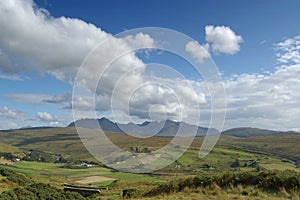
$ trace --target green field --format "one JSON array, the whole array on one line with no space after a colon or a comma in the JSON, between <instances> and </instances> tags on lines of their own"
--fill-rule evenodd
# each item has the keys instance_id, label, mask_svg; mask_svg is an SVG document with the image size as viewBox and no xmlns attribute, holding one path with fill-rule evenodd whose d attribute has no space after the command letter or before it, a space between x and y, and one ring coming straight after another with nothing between
<instances>
[{"instance_id":1,"label":"green field","mask_svg":"<svg viewBox=\"0 0 300 200\"><path fill-rule=\"evenodd\" d=\"M235 150L222 148L214 148L207 156L202 159L198 159L198 149L192 148L185 152L182 157L178 159L180 165L181 163L181 170L190 170L190 172L204 173L206 174L212 172L240 171L250 171L255 169L249 166L253 161L257 162L259 166L263 169L272 170L294 170L300 172L300 169L295 166L294 164L283 162L279 159L271 156L263 156L260 154L245 152L239 150ZM240 167L236 168L229 167L231 164L237 160L240 162ZM210 168L204 167L202 166L210 166Z\"/></svg>"},{"instance_id":2,"label":"green field","mask_svg":"<svg viewBox=\"0 0 300 200\"><path fill-rule=\"evenodd\" d=\"M62 168L63 164L48 163L36 162L27 162L18 162L12 165L2 166L2 168L11 169L11 170L25 174L31 177L38 177L42 179L45 178L45 181L49 177L55 177L59 178L64 181L68 182L72 182L73 179L78 178L93 176L98 176L98 175L107 177L114 178L121 180L134 181L149 181L160 182L160 180L156 178L151 177L138 174L134 174L121 172L113 172L109 169L101 167L94 167L83 169L72 169Z\"/></svg>"}]
</instances>

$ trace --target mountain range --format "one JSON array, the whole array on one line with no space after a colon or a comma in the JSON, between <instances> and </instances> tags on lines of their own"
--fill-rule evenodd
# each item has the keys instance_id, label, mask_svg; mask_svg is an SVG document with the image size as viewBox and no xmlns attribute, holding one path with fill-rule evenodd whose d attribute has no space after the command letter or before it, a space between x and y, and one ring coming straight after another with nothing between
<instances>
[{"instance_id":1,"label":"mountain range","mask_svg":"<svg viewBox=\"0 0 300 200\"><path fill-rule=\"evenodd\" d=\"M202 127L188 124L184 122L176 122L171 120L161 121L160 122L156 121L151 122L147 121L141 124L136 124L131 122L126 124L119 123L113 122L106 118L102 118L100 119L84 119L78 120L69 124L68 127L76 126L78 127L92 129L99 129L99 124L103 131L109 132L124 133L128 133L136 135L145 136L153 136L155 135L161 137L174 137L178 132L182 133L186 136L191 136L197 132L196 136L203 136L207 134L207 133L212 134L216 134L220 132L217 129L211 128Z\"/></svg>"},{"instance_id":2,"label":"mountain range","mask_svg":"<svg viewBox=\"0 0 300 200\"><path fill-rule=\"evenodd\" d=\"M125 124L113 122L106 118L99 119L84 119L78 120L69 124L68 127L76 126L79 127L93 129L99 129L99 124L102 130L106 132L127 133L144 136L150 136L155 135L161 137L174 137L179 130L182 130L186 136L190 136L192 132L193 133L197 132L196 136L203 136L207 134L215 134L219 133L218 129L197 126L188 124L184 122L176 122L171 120L161 121L159 122L155 121L151 122L147 121L141 124L129 123ZM279 135L284 134L295 133L297 132L289 131L286 132L282 131L278 131L263 129L247 127L240 127L227 130L222 132L222 135L225 135L239 137L264 136L268 136Z\"/></svg>"}]
</instances>

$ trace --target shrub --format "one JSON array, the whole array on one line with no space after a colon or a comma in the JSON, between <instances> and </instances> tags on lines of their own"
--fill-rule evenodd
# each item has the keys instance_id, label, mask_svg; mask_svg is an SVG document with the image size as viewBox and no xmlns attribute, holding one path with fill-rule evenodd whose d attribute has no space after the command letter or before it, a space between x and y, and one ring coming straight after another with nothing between
<instances>
[{"instance_id":1,"label":"shrub","mask_svg":"<svg viewBox=\"0 0 300 200\"><path fill-rule=\"evenodd\" d=\"M20 186L24 186L24 188L17 188L13 190L7 191L4 192L0 194L0 199L7 200L30 200L41 199L54 200L59 199L66 200L85 199L84 197L77 193L71 192L65 192L50 185L49 184L39 183L34 182L29 179L24 175L15 172L11 170L5 169L0 169L0 174L5 177L9 180L13 182L18 184Z\"/></svg>"},{"instance_id":2,"label":"shrub","mask_svg":"<svg viewBox=\"0 0 300 200\"><path fill-rule=\"evenodd\" d=\"M181 191L185 188L209 187L213 185L217 185L223 189L234 186L234 187L241 186L251 186L262 189L266 191L278 192L283 189L289 192L296 191L300 189L300 173L293 171L286 170L288 171L273 171L254 173L256 172L230 173L226 173L222 175L216 176L197 176L193 178L188 178L184 179L174 180L164 184L162 184L155 188L144 194L144 196L153 196L160 195L165 193L167 194L171 192L177 192ZM244 192L243 195L249 195L249 193Z\"/></svg>"},{"instance_id":3,"label":"shrub","mask_svg":"<svg viewBox=\"0 0 300 200\"><path fill-rule=\"evenodd\" d=\"M17 173L11 170L5 169L0 169L0 173L2 176L6 176L8 180L9 180L13 182L19 184L17 185L25 186L29 185L33 182L32 181L22 174Z\"/></svg>"}]
</instances>

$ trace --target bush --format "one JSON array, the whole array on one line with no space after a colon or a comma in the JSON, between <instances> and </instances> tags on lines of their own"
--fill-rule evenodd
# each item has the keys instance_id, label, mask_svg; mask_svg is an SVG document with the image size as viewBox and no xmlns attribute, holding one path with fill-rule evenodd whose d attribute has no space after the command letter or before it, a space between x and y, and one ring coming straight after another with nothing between
<instances>
[{"instance_id":1,"label":"bush","mask_svg":"<svg viewBox=\"0 0 300 200\"><path fill-rule=\"evenodd\" d=\"M16 183L21 186L26 186L32 184L32 181L25 176L21 174L15 172L11 170L5 169L0 169L0 173L2 176L6 176L8 180L12 181L12 182Z\"/></svg>"},{"instance_id":2,"label":"bush","mask_svg":"<svg viewBox=\"0 0 300 200\"><path fill-rule=\"evenodd\" d=\"M37 200L41 199L54 200L60 199L61 200L84 200L85 198L79 194L78 193L70 192L64 192L64 191L51 186L49 184L39 183L35 183L25 188L17 188L13 190L3 192L0 196L0 199L7 200Z\"/></svg>"},{"instance_id":3,"label":"bush","mask_svg":"<svg viewBox=\"0 0 300 200\"><path fill-rule=\"evenodd\" d=\"M236 168L240 167L240 163L239 160L235 160L230 166L230 167L235 168Z\"/></svg>"},{"instance_id":4,"label":"bush","mask_svg":"<svg viewBox=\"0 0 300 200\"><path fill-rule=\"evenodd\" d=\"M0 198L0 199L5 200L18 200L18 196L16 195L15 191L11 190L9 191L5 191L1 193Z\"/></svg>"},{"instance_id":5,"label":"bush","mask_svg":"<svg viewBox=\"0 0 300 200\"><path fill-rule=\"evenodd\" d=\"M18 158L18 157L12 154L13 153L5 152L0 152L0 157L3 157L8 160L12 160Z\"/></svg>"},{"instance_id":6,"label":"bush","mask_svg":"<svg viewBox=\"0 0 300 200\"><path fill-rule=\"evenodd\" d=\"M77 193L71 192L64 192L64 191L51 186L52 185L42 183L38 183L34 182L29 179L24 175L15 172L11 170L5 169L0 169L0 174L5 177L9 180L19 185L20 186L24 186L24 188L17 188L13 190L7 191L4 192L0 194L0 199L7 200L30 200L41 199L54 200L59 199L66 200L85 199L84 197Z\"/></svg>"},{"instance_id":7,"label":"bush","mask_svg":"<svg viewBox=\"0 0 300 200\"><path fill-rule=\"evenodd\" d=\"M253 186L253 187L265 190L265 191L278 192L283 189L289 192L296 191L300 189L300 173L293 171L286 170L288 171L273 171L254 173L255 172L232 173L226 173L222 175L216 176L197 176L193 178L174 180L164 184L162 184L156 188L154 188L148 192L143 195L146 196L154 196L163 194L167 194L173 192L177 192L181 191L185 188L190 188L209 187L213 185L217 185L223 189L234 186L235 187L240 186Z\"/></svg>"}]
</instances>

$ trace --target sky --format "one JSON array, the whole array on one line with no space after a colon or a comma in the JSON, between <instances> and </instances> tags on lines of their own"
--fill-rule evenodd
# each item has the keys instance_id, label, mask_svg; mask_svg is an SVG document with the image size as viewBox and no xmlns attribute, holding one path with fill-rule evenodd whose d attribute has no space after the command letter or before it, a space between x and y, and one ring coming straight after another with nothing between
<instances>
[{"instance_id":1,"label":"sky","mask_svg":"<svg viewBox=\"0 0 300 200\"><path fill-rule=\"evenodd\" d=\"M238 127L253 127L277 130L289 130L300 131L300 28L298 20L300 16L300 2L296 0L285 1L281 0L271 1L267 0L225 1L208 0L192 1L138 1L104 0L100 1L66 0L55 1L47 0L0 0L0 129L8 129L32 126L67 126L73 119L74 107L81 114L79 118L90 117L89 111L94 108L98 117L107 117L115 121L126 123L132 120L138 123L148 120L157 120L168 119L196 124L208 126L211 115L212 97L205 81L188 62L172 53L155 50L160 45L155 37L148 33L134 32L130 35L117 35L124 31L145 27L158 27L170 29L186 35L192 40L185 44L185 51L201 65L208 60L213 62L219 71L226 96L226 108L215 107L215 112L226 113L223 129ZM94 55L90 56L85 68L77 80L76 75L89 53L103 41L108 41ZM98 72L104 70L106 61L122 55L108 68L100 82ZM85 91L80 97L73 94L75 82ZM131 51L138 46L149 50L131 52L122 56L123 52ZM90 97L87 92L95 94L95 105ZM162 65L149 65L154 62Z\"/></svg>"}]
</instances>

